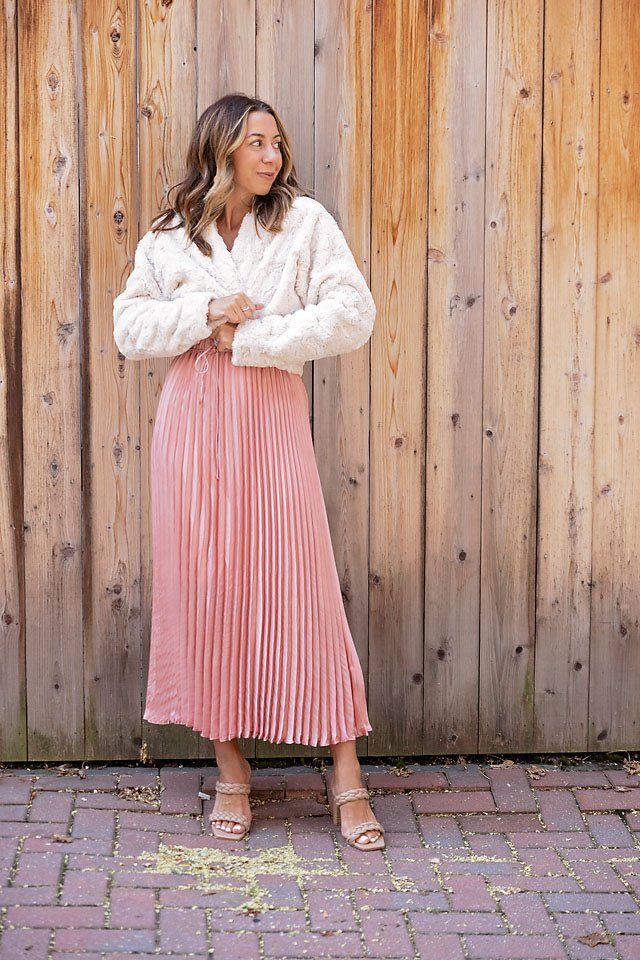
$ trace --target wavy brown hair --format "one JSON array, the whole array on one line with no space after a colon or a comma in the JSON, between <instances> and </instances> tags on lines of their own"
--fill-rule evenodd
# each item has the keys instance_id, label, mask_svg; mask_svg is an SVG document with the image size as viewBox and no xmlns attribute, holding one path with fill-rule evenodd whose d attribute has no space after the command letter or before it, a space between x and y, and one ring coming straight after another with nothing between
<instances>
[{"instance_id":1,"label":"wavy brown hair","mask_svg":"<svg viewBox=\"0 0 640 960\"><path fill-rule=\"evenodd\" d=\"M212 254L211 246L202 235L207 226L220 217L234 189L232 152L242 144L247 134L249 112L254 111L266 112L274 117L281 140L282 165L267 195L254 195L252 210L255 226L258 221L265 229L280 233L283 220L295 197L299 195L312 196L311 192L302 187L298 180L293 161L291 144L284 125L274 108L263 100L238 93L228 93L206 108L197 120L188 150L186 161L187 173L183 180L171 187L167 193L167 207L154 218L150 228L154 233L183 226L189 239L208 257ZM177 214L179 223L174 222Z\"/></svg>"}]
</instances>

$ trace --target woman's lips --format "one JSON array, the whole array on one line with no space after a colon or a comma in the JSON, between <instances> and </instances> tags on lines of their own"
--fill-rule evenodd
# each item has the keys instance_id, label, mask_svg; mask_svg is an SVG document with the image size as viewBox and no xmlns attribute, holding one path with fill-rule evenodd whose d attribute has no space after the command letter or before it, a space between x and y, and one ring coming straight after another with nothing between
<instances>
[{"instance_id":1,"label":"woman's lips","mask_svg":"<svg viewBox=\"0 0 640 960\"><path fill-rule=\"evenodd\" d=\"M270 173L258 172L258 175L268 179L273 179L275 175L276 174Z\"/></svg>"}]
</instances>

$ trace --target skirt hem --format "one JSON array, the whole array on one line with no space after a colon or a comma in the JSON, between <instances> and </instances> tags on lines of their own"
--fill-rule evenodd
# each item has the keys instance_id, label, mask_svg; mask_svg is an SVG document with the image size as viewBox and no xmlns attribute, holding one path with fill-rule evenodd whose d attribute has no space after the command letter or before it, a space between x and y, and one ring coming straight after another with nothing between
<instances>
[{"instance_id":1,"label":"skirt hem","mask_svg":"<svg viewBox=\"0 0 640 960\"><path fill-rule=\"evenodd\" d=\"M304 740L299 737L291 740L281 739L272 739L262 730L245 732L239 732L233 736L223 738L211 736L195 725L176 718L160 719L152 719L146 715L142 718L147 722L160 725L173 724L182 725L199 733L208 739L228 742L234 739L249 739L254 738L266 742L276 744L296 744L310 746L328 746L365 736L374 728L368 723L364 724L349 736L320 740Z\"/></svg>"}]
</instances>

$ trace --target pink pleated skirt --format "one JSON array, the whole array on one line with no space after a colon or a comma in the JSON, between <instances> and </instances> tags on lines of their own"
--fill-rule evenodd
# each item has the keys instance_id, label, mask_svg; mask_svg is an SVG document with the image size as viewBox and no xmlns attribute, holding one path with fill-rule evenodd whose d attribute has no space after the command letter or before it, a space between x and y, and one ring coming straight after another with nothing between
<instances>
[{"instance_id":1,"label":"pink pleated skirt","mask_svg":"<svg viewBox=\"0 0 640 960\"><path fill-rule=\"evenodd\" d=\"M362 670L345 613L310 427L308 397L302 377L276 368L233 366L230 352L217 352L207 339L171 361L158 404L151 449L152 577L152 613L149 668L144 719L155 724L183 724L214 740L256 737L265 741L325 745L355 738L370 731Z\"/></svg>"}]
</instances>

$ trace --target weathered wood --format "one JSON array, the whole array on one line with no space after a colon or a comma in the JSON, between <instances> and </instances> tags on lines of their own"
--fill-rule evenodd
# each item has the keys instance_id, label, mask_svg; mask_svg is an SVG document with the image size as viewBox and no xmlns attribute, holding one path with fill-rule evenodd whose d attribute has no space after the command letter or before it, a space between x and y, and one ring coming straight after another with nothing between
<instances>
[{"instance_id":1,"label":"weathered wood","mask_svg":"<svg viewBox=\"0 0 640 960\"><path fill-rule=\"evenodd\" d=\"M524 4L498 0L489 4L487 39L485 283L483 405L482 510L479 705L479 748L480 752L533 750L537 444L538 422L537 370L538 344L542 83L542 0Z\"/></svg>"},{"instance_id":2,"label":"weathered wood","mask_svg":"<svg viewBox=\"0 0 640 960\"><path fill-rule=\"evenodd\" d=\"M214 757L213 743L187 728L142 722L148 665L152 588L149 461L155 413L170 359L125 361L112 340L112 305L130 270L137 241L178 179L197 117L211 101L232 90L260 94L280 112L292 138L298 177L337 216L379 308L372 340L358 352L307 364L304 372L319 467L345 606L366 678L373 731L357 748L370 756L490 752L638 749L640 725L638 421L640 417L638 143L640 28L633 0L488 0L384 0L300 2L242 0L52 3L6 0L0 20L2 63L3 336L0 345L0 545L2 569L0 636L0 761ZM328 756L329 748L242 740L244 755L262 757Z\"/></svg>"},{"instance_id":3,"label":"weathered wood","mask_svg":"<svg viewBox=\"0 0 640 960\"><path fill-rule=\"evenodd\" d=\"M640 740L640 490L640 323L637 315L640 298L640 205L638 187L640 180L640 30L635 3L603 1L600 121L600 153L596 291L595 427L594 454L591 632L589 750L637 750Z\"/></svg>"},{"instance_id":4,"label":"weathered wood","mask_svg":"<svg viewBox=\"0 0 640 960\"><path fill-rule=\"evenodd\" d=\"M85 630L84 658L86 759L138 759L140 742L140 683L142 648L140 625L139 515L139 410L138 377L135 366L120 359L113 340L112 303L126 275L137 231L135 167L135 2L114 6L91 0L81 7L84 95L80 103L80 134L83 147L82 204L83 233L84 407L84 538Z\"/></svg>"},{"instance_id":5,"label":"weathered wood","mask_svg":"<svg viewBox=\"0 0 640 960\"><path fill-rule=\"evenodd\" d=\"M442 754L476 752L477 746L479 645L482 398L484 196L485 186L484 161L485 143L484 112L486 72L486 3L482 0L433 4L429 35L428 128L429 149L427 367L425 533L425 668L424 673L425 749Z\"/></svg>"},{"instance_id":6,"label":"weathered wood","mask_svg":"<svg viewBox=\"0 0 640 960\"><path fill-rule=\"evenodd\" d=\"M0 48L4 54L0 61L0 81L4 95L0 121L0 205L3 212L0 240L3 275L2 334L0 338L0 555L2 559L0 585L0 732L0 761L18 761L27 758L27 719L24 611L23 486L22 418L20 384L20 250L18 191L20 162L17 67L18 43L16 2L4 2L0 20Z\"/></svg>"},{"instance_id":7,"label":"weathered wood","mask_svg":"<svg viewBox=\"0 0 640 960\"><path fill-rule=\"evenodd\" d=\"M424 626L424 413L426 336L427 178L427 109L425 93L428 64L428 10L420 0L375 3L373 36L372 203L371 283L378 314L371 344L370 525L370 579L369 690L372 731L369 737L369 754L421 753L423 748Z\"/></svg>"},{"instance_id":8,"label":"weathered wood","mask_svg":"<svg viewBox=\"0 0 640 960\"><path fill-rule=\"evenodd\" d=\"M542 750L587 750L589 662L595 337L597 227L598 207L598 141L600 0L580 0L574 4L548 3L545 18L545 66L542 213L540 388L540 434L538 468L538 533L535 677L535 748Z\"/></svg>"},{"instance_id":9,"label":"weathered wood","mask_svg":"<svg viewBox=\"0 0 640 960\"><path fill-rule=\"evenodd\" d=\"M78 27L76 7L62 0L52 0L45 13L35 0L20 3L19 28L20 215L22 374L24 477L24 559L29 760L76 759L84 757L83 672L83 617L81 429L82 424L80 306L78 255L80 245L78 137L77 119Z\"/></svg>"}]
</instances>

